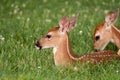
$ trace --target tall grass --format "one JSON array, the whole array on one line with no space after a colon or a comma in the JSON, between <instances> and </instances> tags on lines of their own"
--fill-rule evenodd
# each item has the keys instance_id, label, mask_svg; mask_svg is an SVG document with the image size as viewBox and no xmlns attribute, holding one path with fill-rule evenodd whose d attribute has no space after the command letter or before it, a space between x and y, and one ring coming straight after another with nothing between
<instances>
[{"instance_id":1,"label":"tall grass","mask_svg":"<svg viewBox=\"0 0 120 80\"><path fill-rule=\"evenodd\" d=\"M78 70L76 72L73 68L73 66L69 67L70 68L56 67L54 64L53 58L53 54L50 49L43 50L39 51L35 49L34 44L40 37L47 32L47 30L54 26L57 26L60 19L64 16L72 17L74 15L79 15L79 17L76 24L76 28L72 30L69 34L71 42L72 47L75 53L79 55L81 54L85 54L93 51L93 47L92 40L93 31L96 25L101 22L104 21L104 17L107 12L110 11L120 8L120 1L118 0L85 0L51 0L53 1L47 0L1 0L0 3L0 79L3 80L120 80L120 61L113 61L112 63L108 63L103 65L93 66L89 66L85 68L84 68L79 64L75 64L78 66ZM111 49L117 51L117 49L113 44L109 44L107 48L105 49ZM120 22L120 16L115 24L116 26L120 25L119 20ZM82 34L79 34L79 31L82 31Z\"/></svg>"}]
</instances>

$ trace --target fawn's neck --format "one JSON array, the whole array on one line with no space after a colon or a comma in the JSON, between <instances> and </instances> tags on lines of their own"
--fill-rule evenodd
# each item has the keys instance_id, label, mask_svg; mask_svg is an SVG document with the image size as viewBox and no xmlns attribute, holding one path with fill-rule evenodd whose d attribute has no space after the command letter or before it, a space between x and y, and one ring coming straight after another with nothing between
<instances>
[{"instance_id":1,"label":"fawn's neck","mask_svg":"<svg viewBox=\"0 0 120 80\"><path fill-rule=\"evenodd\" d=\"M119 29L115 28L117 27L112 26L112 36L113 42L119 49L120 47L120 33Z\"/></svg>"},{"instance_id":2,"label":"fawn's neck","mask_svg":"<svg viewBox=\"0 0 120 80\"><path fill-rule=\"evenodd\" d=\"M58 47L57 45L54 49L55 50L54 53L54 57L55 65L59 66L60 65L64 65L73 63L75 60L73 59L77 57L73 52L71 48L69 39L68 34L66 34L63 36L65 37L60 40L59 41Z\"/></svg>"}]
</instances>

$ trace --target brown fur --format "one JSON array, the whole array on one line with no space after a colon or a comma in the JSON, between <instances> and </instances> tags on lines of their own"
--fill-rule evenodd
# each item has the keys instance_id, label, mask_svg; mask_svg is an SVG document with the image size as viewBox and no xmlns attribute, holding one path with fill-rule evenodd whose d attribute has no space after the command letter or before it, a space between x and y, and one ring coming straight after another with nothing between
<instances>
[{"instance_id":1,"label":"brown fur","mask_svg":"<svg viewBox=\"0 0 120 80\"><path fill-rule=\"evenodd\" d=\"M109 42L111 42L117 46L119 49L120 47L120 31L119 33L120 28L116 28L114 25L115 22L118 16L119 10L118 9L112 12L109 12L105 17L105 21L102 23L101 23L97 26L96 27L94 30L94 40L93 38L94 44L94 49L98 50L102 50L106 47Z\"/></svg>"},{"instance_id":2,"label":"brown fur","mask_svg":"<svg viewBox=\"0 0 120 80\"><path fill-rule=\"evenodd\" d=\"M73 53L75 52L73 52L71 47L70 44L69 38L67 32L62 36L62 40L59 39L58 42L59 42L58 47L59 45L58 49L54 55L54 60L56 65L58 66L63 65L61 66L66 66L68 64L72 64L76 62L78 62L82 64L90 63L95 65L96 64L103 63L109 61L110 61L115 58L120 58L117 54L116 52L108 50L106 51L96 52L90 53L83 55L78 56ZM61 34L59 31L59 27L57 27L50 29L48 32L48 34L52 32L57 35ZM42 45L41 41L39 39L40 44ZM49 44L52 44L52 42L49 42ZM68 52L67 49L67 45L68 47ZM68 38L68 43L67 41Z\"/></svg>"},{"instance_id":3,"label":"brown fur","mask_svg":"<svg viewBox=\"0 0 120 80\"><path fill-rule=\"evenodd\" d=\"M105 22L101 23L97 26L96 27L94 30L94 37L96 33L96 32L102 28L103 28L104 24L104 23Z\"/></svg>"},{"instance_id":4,"label":"brown fur","mask_svg":"<svg viewBox=\"0 0 120 80\"><path fill-rule=\"evenodd\" d=\"M101 63L108 61L111 61L114 57L116 58L120 58L117 54L117 53L112 51L108 51L96 52L83 55L78 56L74 54L74 52L72 50L69 37L68 35L68 31L69 31L74 28L74 27L76 20L77 17L75 15L73 18L69 19L67 17L63 17L60 21L59 23L59 27L57 27L51 28L45 36L46 37L43 37L39 40L38 41L36 45L39 49L49 48L53 48L54 57L54 61L56 66L65 66L69 64L74 64L72 63L78 62L82 64L90 63L94 65L94 64Z\"/></svg>"}]
</instances>

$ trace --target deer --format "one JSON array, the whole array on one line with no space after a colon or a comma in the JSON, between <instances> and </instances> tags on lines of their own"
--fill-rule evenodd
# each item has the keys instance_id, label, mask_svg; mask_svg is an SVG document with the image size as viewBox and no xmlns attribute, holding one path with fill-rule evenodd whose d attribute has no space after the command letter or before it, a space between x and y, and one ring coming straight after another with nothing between
<instances>
[{"instance_id":1,"label":"deer","mask_svg":"<svg viewBox=\"0 0 120 80\"><path fill-rule=\"evenodd\" d=\"M114 25L114 24L116 21L118 17L119 11L118 9L110 12L107 13L109 14L106 14L105 19L105 21L99 24L95 27L93 37L94 37L93 39L94 49L97 51L102 50L106 49L105 48L110 42L114 44L119 48L120 48L120 28L118 28L115 26Z\"/></svg>"},{"instance_id":2,"label":"deer","mask_svg":"<svg viewBox=\"0 0 120 80\"><path fill-rule=\"evenodd\" d=\"M52 29L49 29L47 33L35 43L35 47L40 50L48 48L53 48L54 60L55 65L58 66L64 66L71 65L77 62L77 63L84 64L89 63L94 65L108 61L110 61L114 58L119 58L119 57L116 52L112 51L113 50L109 50L98 52L94 52L89 54L81 55L76 55L73 51L71 46L69 37L68 32L74 28L75 27L75 23L77 18L77 16L73 16L73 17L69 19L69 18L65 16L59 21L59 25L51 28Z\"/></svg>"}]
</instances>

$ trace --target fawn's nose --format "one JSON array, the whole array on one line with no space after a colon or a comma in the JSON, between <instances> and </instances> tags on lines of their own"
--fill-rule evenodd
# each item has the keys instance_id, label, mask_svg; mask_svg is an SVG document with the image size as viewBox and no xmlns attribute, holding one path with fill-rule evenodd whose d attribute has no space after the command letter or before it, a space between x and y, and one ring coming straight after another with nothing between
<instances>
[{"instance_id":1,"label":"fawn's nose","mask_svg":"<svg viewBox=\"0 0 120 80\"><path fill-rule=\"evenodd\" d=\"M35 46L39 47L39 44L38 40L36 44L35 42Z\"/></svg>"},{"instance_id":2,"label":"fawn's nose","mask_svg":"<svg viewBox=\"0 0 120 80\"><path fill-rule=\"evenodd\" d=\"M95 53L96 52L100 51L98 49L94 49Z\"/></svg>"},{"instance_id":3,"label":"fawn's nose","mask_svg":"<svg viewBox=\"0 0 120 80\"><path fill-rule=\"evenodd\" d=\"M41 47L39 43L38 40L36 44L35 42L35 46L37 49L41 49L42 47L42 45Z\"/></svg>"}]
</instances>

